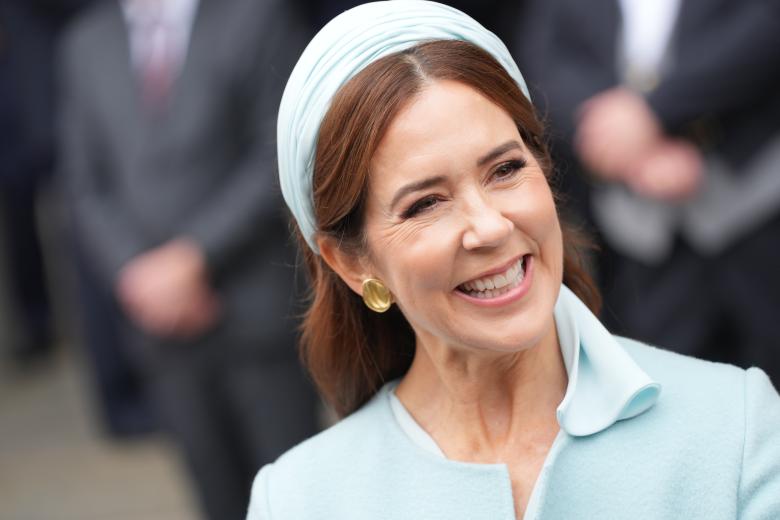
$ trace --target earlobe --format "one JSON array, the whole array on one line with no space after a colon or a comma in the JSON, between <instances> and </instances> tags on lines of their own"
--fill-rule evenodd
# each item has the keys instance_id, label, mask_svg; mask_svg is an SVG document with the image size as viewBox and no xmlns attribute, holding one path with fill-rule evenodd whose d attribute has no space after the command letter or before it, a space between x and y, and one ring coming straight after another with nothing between
<instances>
[{"instance_id":1,"label":"earlobe","mask_svg":"<svg viewBox=\"0 0 780 520\"><path fill-rule=\"evenodd\" d=\"M393 302L392 293L381 281L368 274L372 270L367 267L359 256L345 252L337 246L333 239L327 237L316 239L323 260L327 263L350 288L354 292L362 297L366 306L375 312L382 313L388 310Z\"/></svg>"}]
</instances>

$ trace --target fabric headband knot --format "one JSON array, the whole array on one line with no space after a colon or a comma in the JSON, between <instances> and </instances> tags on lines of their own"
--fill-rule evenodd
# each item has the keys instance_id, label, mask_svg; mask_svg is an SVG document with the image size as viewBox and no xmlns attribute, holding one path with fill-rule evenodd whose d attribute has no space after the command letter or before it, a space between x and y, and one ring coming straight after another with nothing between
<instances>
[{"instance_id":1,"label":"fabric headband knot","mask_svg":"<svg viewBox=\"0 0 780 520\"><path fill-rule=\"evenodd\" d=\"M425 0L391 0L364 4L343 12L323 27L307 46L292 72L285 89L280 106L277 125L278 164L282 193L307 243L315 253L319 253L315 240L317 229L312 192L313 168L320 125L330 106L331 100L340 87L369 64L383 57L403 50L425 41L438 40L460 40L472 43L491 54L517 83L527 98L531 99L524 79L505 45L498 37L467 15L449 6Z\"/></svg>"}]
</instances>

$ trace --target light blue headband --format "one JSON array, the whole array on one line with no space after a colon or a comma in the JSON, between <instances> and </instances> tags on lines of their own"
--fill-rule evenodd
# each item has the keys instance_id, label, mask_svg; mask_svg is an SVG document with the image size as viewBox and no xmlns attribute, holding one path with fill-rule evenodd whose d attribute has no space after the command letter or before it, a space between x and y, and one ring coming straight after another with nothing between
<instances>
[{"instance_id":1,"label":"light blue headband","mask_svg":"<svg viewBox=\"0 0 780 520\"><path fill-rule=\"evenodd\" d=\"M525 95L530 99L523 77L505 45L498 37L467 15L446 5L424 0L392 0L364 4L344 12L329 22L311 41L299 59L287 83L280 106L277 129L278 165L283 196L308 244L315 253L319 253L315 240L317 225L314 212L312 190L313 168L319 128L333 97L340 87L369 64L381 58L429 40L461 40L473 43L491 54L518 84Z\"/></svg>"}]
</instances>

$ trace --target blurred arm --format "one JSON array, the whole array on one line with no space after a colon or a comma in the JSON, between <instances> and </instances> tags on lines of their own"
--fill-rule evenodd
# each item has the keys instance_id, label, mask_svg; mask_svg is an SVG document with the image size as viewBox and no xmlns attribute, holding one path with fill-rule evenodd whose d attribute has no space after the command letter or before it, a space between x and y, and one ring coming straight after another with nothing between
<instances>
[{"instance_id":1,"label":"blurred arm","mask_svg":"<svg viewBox=\"0 0 780 520\"><path fill-rule=\"evenodd\" d=\"M89 90L88 49L79 44L78 34L72 33L64 42L58 64L60 95L59 132L60 165L69 203L74 215L76 230L87 253L102 280L109 287L113 287L120 270L125 263L142 251L143 247L140 235L125 214L116 196L110 176L101 159L103 146L91 115L89 99L92 94Z\"/></svg>"}]
</instances>

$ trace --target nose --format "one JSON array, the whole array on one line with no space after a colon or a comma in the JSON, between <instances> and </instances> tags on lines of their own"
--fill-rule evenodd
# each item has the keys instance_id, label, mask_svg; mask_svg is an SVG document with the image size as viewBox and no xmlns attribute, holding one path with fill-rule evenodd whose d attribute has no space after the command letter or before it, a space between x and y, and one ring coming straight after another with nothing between
<instances>
[{"instance_id":1,"label":"nose","mask_svg":"<svg viewBox=\"0 0 780 520\"><path fill-rule=\"evenodd\" d=\"M477 204L470 204L467 213L467 225L462 240L463 247L468 250L472 250L487 247L495 247L503 243L510 235L514 227L512 221L503 215L499 209L490 204L488 200L483 199Z\"/></svg>"}]
</instances>

